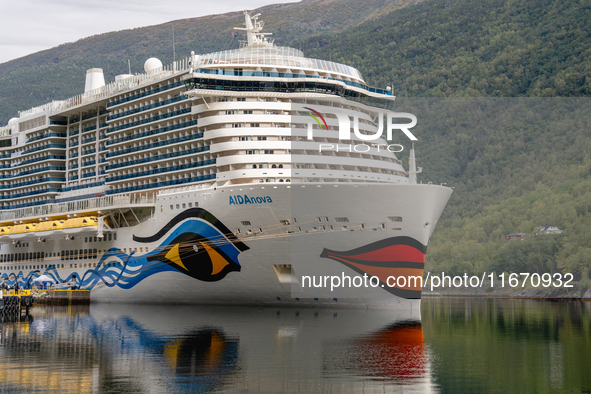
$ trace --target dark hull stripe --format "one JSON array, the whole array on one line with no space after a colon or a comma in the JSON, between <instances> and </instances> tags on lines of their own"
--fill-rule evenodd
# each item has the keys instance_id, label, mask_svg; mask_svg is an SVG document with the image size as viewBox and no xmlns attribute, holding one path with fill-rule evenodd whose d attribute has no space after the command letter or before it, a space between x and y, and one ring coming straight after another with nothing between
<instances>
[{"instance_id":1,"label":"dark hull stripe","mask_svg":"<svg viewBox=\"0 0 591 394\"><path fill-rule=\"evenodd\" d=\"M189 218L196 218L205 220L215 227L231 241L237 249L243 252L250 248L237 239L235 235L220 221L212 214L203 208L191 208L182 212L169 221L162 229L152 236L146 237L139 237L133 234L133 240L142 243L149 243L157 241L165 235L177 224Z\"/></svg>"},{"instance_id":2,"label":"dark hull stripe","mask_svg":"<svg viewBox=\"0 0 591 394\"><path fill-rule=\"evenodd\" d=\"M404 245L412 247L424 254L426 254L427 247L418 241L410 237L403 236L401 237L394 237L388 238L366 245L360 247L349 251L337 252L343 256L352 256L370 252L380 249L386 248L390 246L399 245Z\"/></svg>"}]
</instances>

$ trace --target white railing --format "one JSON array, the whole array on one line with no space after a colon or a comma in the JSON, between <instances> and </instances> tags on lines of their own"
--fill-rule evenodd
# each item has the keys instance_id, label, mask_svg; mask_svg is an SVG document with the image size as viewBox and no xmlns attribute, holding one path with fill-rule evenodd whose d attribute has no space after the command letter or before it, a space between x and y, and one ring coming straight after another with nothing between
<instances>
[{"instance_id":1,"label":"white railing","mask_svg":"<svg viewBox=\"0 0 591 394\"><path fill-rule=\"evenodd\" d=\"M128 207L131 205L142 205L155 203L156 197L156 193L140 193L136 194L121 194L97 197L88 199L29 207L3 211L0 212L0 220L15 220L27 218L38 218L50 215L72 213L78 211L104 209L119 206Z\"/></svg>"},{"instance_id":2,"label":"white railing","mask_svg":"<svg viewBox=\"0 0 591 394\"><path fill-rule=\"evenodd\" d=\"M247 47L235 50L230 50L201 55L193 55L148 73L134 75L120 81L115 81L94 90L60 101L54 101L20 112L18 117L22 118L48 111L56 112L66 110L79 105L110 97L115 94L136 88L178 73L182 73L201 67L216 65L252 65L271 66L289 68L294 72L300 69L311 69L323 72L340 74L363 81L361 74L357 69L343 64L317 59L303 57L303 53L295 48L273 46L275 47Z\"/></svg>"},{"instance_id":3,"label":"white railing","mask_svg":"<svg viewBox=\"0 0 591 394\"><path fill-rule=\"evenodd\" d=\"M12 135L12 125L10 125L6 126L0 127L0 137L3 137Z\"/></svg>"},{"instance_id":4,"label":"white railing","mask_svg":"<svg viewBox=\"0 0 591 394\"><path fill-rule=\"evenodd\" d=\"M115 94L132 89L175 74L185 72L190 69L190 58L185 58L151 72L142 74L137 74L131 77L118 81L112 82L106 85L88 92L60 101L53 101L31 109L19 112L19 117L22 118L32 115L48 111L63 111L76 106L98 100L107 98Z\"/></svg>"},{"instance_id":5,"label":"white railing","mask_svg":"<svg viewBox=\"0 0 591 394\"><path fill-rule=\"evenodd\" d=\"M361 74L357 69L343 64L317 59L303 57L303 53L297 49L286 47L247 47L236 50L230 50L201 55L195 56L195 68L202 66L221 65L254 65L284 67L288 67L294 72L299 69L312 69L320 71L345 75L363 81Z\"/></svg>"},{"instance_id":6,"label":"white railing","mask_svg":"<svg viewBox=\"0 0 591 394\"><path fill-rule=\"evenodd\" d=\"M209 189L212 187L212 183L202 183L204 184L199 184L181 187L163 189L158 192L158 195L166 195L180 193L184 192L201 190L205 189Z\"/></svg>"}]
</instances>

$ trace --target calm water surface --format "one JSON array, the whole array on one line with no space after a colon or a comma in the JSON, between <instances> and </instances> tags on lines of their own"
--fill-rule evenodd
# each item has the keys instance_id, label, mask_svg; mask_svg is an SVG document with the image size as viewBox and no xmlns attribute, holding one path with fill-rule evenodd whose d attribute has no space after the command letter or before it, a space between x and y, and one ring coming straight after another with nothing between
<instances>
[{"instance_id":1,"label":"calm water surface","mask_svg":"<svg viewBox=\"0 0 591 394\"><path fill-rule=\"evenodd\" d=\"M423 300L421 314L399 316L387 311L353 310L144 306L132 305L94 305L82 307L34 307L30 315L17 322L2 322L0 342L0 392L93 392L142 393L241 392L366 393L401 392L591 392L591 302L551 302L524 300L449 298Z\"/></svg>"}]
</instances>

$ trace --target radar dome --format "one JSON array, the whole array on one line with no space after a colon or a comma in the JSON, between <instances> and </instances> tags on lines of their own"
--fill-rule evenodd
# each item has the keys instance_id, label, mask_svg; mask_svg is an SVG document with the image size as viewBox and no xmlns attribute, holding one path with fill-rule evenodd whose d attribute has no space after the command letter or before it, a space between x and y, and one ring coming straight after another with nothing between
<instances>
[{"instance_id":1,"label":"radar dome","mask_svg":"<svg viewBox=\"0 0 591 394\"><path fill-rule=\"evenodd\" d=\"M161 61L158 59L153 57L146 60L146 61L144 65L144 69L146 73L149 73L158 69L162 69L163 66Z\"/></svg>"},{"instance_id":2,"label":"radar dome","mask_svg":"<svg viewBox=\"0 0 591 394\"><path fill-rule=\"evenodd\" d=\"M12 118L8 121L8 125L10 125L18 121L18 118L14 117Z\"/></svg>"}]
</instances>

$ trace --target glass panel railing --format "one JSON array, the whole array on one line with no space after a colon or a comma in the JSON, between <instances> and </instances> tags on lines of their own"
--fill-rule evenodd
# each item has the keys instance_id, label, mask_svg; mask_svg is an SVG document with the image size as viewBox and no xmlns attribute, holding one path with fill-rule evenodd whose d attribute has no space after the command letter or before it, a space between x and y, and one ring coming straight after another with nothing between
<instances>
[{"instance_id":1,"label":"glass panel railing","mask_svg":"<svg viewBox=\"0 0 591 394\"><path fill-rule=\"evenodd\" d=\"M122 112L117 114L111 115L107 117L108 121L120 118L126 116L134 114L148 110L164 106L169 104L174 103L188 99L188 96L182 95L181 96L168 99L161 102L156 103L141 107Z\"/></svg>"},{"instance_id":2,"label":"glass panel railing","mask_svg":"<svg viewBox=\"0 0 591 394\"><path fill-rule=\"evenodd\" d=\"M108 190L107 195L119 194L120 193L125 193L144 190L163 187L175 185L180 185L189 183L200 182L215 179L217 174L210 174L201 176L160 182L149 184L135 186L123 188Z\"/></svg>"},{"instance_id":3,"label":"glass panel railing","mask_svg":"<svg viewBox=\"0 0 591 394\"><path fill-rule=\"evenodd\" d=\"M176 82L171 84L158 88L150 90L128 97L113 101L107 103L107 108L116 105L135 100L139 98L148 96L157 93L178 87L183 85L183 82Z\"/></svg>"},{"instance_id":4,"label":"glass panel railing","mask_svg":"<svg viewBox=\"0 0 591 394\"><path fill-rule=\"evenodd\" d=\"M58 144L46 144L46 145L34 148L28 149L23 152L23 154L26 154L42 150L47 149L55 148L60 149L65 149L66 147L66 145Z\"/></svg>"},{"instance_id":5,"label":"glass panel railing","mask_svg":"<svg viewBox=\"0 0 591 394\"><path fill-rule=\"evenodd\" d=\"M13 166L12 168L14 168L33 163L41 161L52 160L65 160L66 157L61 155L46 155L38 158L30 159L21 162Z\"/></svg>"},{"instance_id":6,"label":"glass panel railing","mask_svg":"<svg viewBox=\"0 0 591 394\"><path fill-rule=\"evenodd\" d=\"M106 183L103 181L99 181L101 182L97 182L86 184L75 186L64 188L61 189L61 192L66 192L71 191L100 186L104 185ZM78 178L76 175L76 179ZM71 178L72 180L75 178Z\"/></svg>"},{"instance_id":7,"label":"glass panel railing","mask_svg":"<svg viewBox=\"0 0 591 394\"><path fill-rule=\"evenodd\" d=\"M30 196L47 193L56 193L60 191L60 189L58 188L44 188L46 189L42 189L28 192L13 194L8 195L0 196L0 200L5 200L18 198Z\"/></svg>"},{"instance_id":8,"label":"glass panel railing","mask_svg":"<svg viewBox=\"0 0 591 394\"><path fill-rule=\"evenodd\" d=\"M0 209L5 210L11 210L15 209L24 208L35 207L41 205L52 204L56 203L54 199L48 199L50 200L45 200L33 202L26 203L22 204L18 204L2 207Z\"/></svg>"},{"instance_id":9,"label":"glass panel railing","mask_svg":"<svg viewBox=\"0 0 591 394\"><path fill-rule=\"evenodd\" d=\"M26 171L23 171L13 175L5 174L7 175L0 176L0 179L12 179L23 176L41 172L48 171L65 171L65 167L57 166L47 166L39 168L38 168Z\"/></svg>"},{"instance_id":10,"label":"glass panel railing","mask_svg":"<svg viewBox=\"0 0 591 394\"><path fill-rule=\"evenodd\" d=\"M68 136L64 133L49 133L39 136L30 138L25 141L25 143L28 143L36 141L47 138L54 137L65 138Z\"/></svg>"},{"instance_id":11,"label":"glass panel railing","mask_svg":"<svg viewBox=\"0 0 591 394\"><path fill-rule=\"evenodd\" d=\"M130 153L140 151L157 147L165 146L169 145L193 140L198 139L203 137L203 133L198 133L190 136L180 137L173 139L156 143L153 143L141 146L107 153L108 158Z\"/></svg>"},{"instance_id":12,"label":"glass panel railing","mask_svg":"<svg viewBox=\"0 0 591 394\"><path fill-rule=\"evenodd\" d=\"M37 184L41 183L50 182L65 182L65 178L57 177L45 177L47 178L43 178L31 181L16 183L17 184L4 185L0 185L0 189L10 189Z\"/></svg>"},{"instance_id":13,"label":"glass panel railing","mask_svg":"<svg viewBox=\"0 0 591 394\"><path fill-rule=\"evenodd\" d=\"M85 133L93 130L96 130L97 126L95 125L91 126L81 129L81 133Z\"/></svg>"},{"instance_id":14,"label":"glass panel railing","mask_svg":"<svg viewBox=\"0 0 591 394\"><path fill-rule=\"evenodd\" d=\"M193 78L185 81L188 90L195 89L238 91L283 92L287 93L308 92L337 95L345 98L349 100L376 107L392 110L394 106L394 101L389 98L383 98L370 96L358 91L348 89L339 85L327 83L326 80L320 81L230 81L218 79L198 78ZM358 85L366 90L387 96L391 96L390 92L380 89L364 87L364 85Z\"/></svg>"},{"instance_id":15,"label":"glass panel railing","mask_svg":"<svg viewBox=\"0 0 591 394\"><path fill-rule=\"evenodd\" d=\"M181 129L187 127L197 125L197 120L191 120L193 121L186 122L171 126L163 127L157 129L144 132L123 137L108 141L106 145L111 145L126 141L132 140L165 132L173 130Z\"/></svg>"},{"instance_id":16,"label":"glass panel railing","mask_svg":"<svg viewBox=\"0 0 591 394\"><path fill-rule=\"evenodd\" d=\"M111 182L128 179L131 179L145 176L154 175L170 172L181 171L187 169L196 168L215 164L217 160L213 159L186 164L161 168L155 170L143 171L130 174L121 175L112 177L106 179L107 182Z\"/></svg>"},{"instance_id":17,"label":"glass panel railing","mask_svg":"<svg viewBox=\"0 0 591 394\"><path fill-rule=\"evenodd\" d=\"M182 151L159 155L157 156L146 158L129 161L122 163L113 164L106 167L107 170L118 168L127 167L133 165L146 163L182 156L195 154L209 151L210 147L208 145L203 147L193 148Z\"/></svg>"},{"instance_id":18,"label":"glass panel railing","mask_svg":"<svg viewBox=\"0 0 591 394\"><path fill-rule=\"evenodd\" d=\"M191 112L191 107L180 110L174 111L169 113L156 116L136 121L128 123L118 126L110 128L107 131L108 133L140 125L153 122L154 121L165 119L184 114Z\"/></svg>"}]
</instances>

